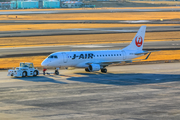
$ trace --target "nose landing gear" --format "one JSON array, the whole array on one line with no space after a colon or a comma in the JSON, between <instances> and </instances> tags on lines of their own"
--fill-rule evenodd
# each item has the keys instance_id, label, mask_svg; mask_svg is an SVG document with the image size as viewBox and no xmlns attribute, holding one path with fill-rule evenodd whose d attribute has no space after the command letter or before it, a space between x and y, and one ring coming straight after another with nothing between
<instances>
[{"instance_id":1,"label":"nose landing gear","mask_svg":"<svg viewBox=\"0 0 180 120\"><path fill-rule=\"evenodd\" d=\"M87 68L85 68L86 73L87 72L89 72L91 71Z\"/></svg>"}]
</instances>

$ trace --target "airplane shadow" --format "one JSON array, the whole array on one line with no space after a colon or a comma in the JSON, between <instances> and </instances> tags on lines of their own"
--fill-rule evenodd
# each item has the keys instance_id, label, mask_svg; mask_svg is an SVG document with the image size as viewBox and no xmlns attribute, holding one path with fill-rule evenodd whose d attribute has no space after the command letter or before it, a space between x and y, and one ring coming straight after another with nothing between
<instances>
[{"instance_id":1,"label":"airplane shadow","mask_svg":"<svg viewBox=\"0 0 180 120\"><path fill-rule=\"evenodd\" d=\"M149 84L153 84L169 82L180 81L180 75L174 74L160 74L142 73L127 73L117 74L109 73L105 74L99 73L75 73L84 77L75 77L67 78L67 80L74 81L90 83L102 84L117 85L122 85L120 86L127 85L134 85Z\"/></svg>"},{"instance_id":2,"label":"airplane shadow","mask_svg":"<svg viewBox=\"0 0 180 120\"><path fill-rule=\"evenodd\" d=\"M71 81L83 82L88 83L104 84L121 86L128 85L134 85L149 84L153 84L171 82L180 81L180 74L162 74L144 73L120 73L116 74L112 73L108 73L104 74L99 72L95 72L91 73L74 73L79 76L71 76L66 78L66 80ZM48 82L62 84L68 84L68 82L64 82L60 81L61 76L65 76L63 75L58 76L54 75L49 75L45 76L30 77L16 78L12 78L15 79L26 81L39 82Z\"/></svg>"},{"instance_id":3,"label":"airplane shadow","mask_svg":"<svg viewBox=\"0 0 180 120\"><path fill-rule=\"evenodd\" d=\"M22 77L18 78L12 78L15 79L26 81L37 82L48 82L55 83L64 84L68 84L65 82L58 81L54 79L53 78L57 78L59 76L49 75L47 76L43 76L29 77L24 77L20 78ZM52 78L49 78L49 76L52 77L54 77Z\"/></svg>"}]
</instances>

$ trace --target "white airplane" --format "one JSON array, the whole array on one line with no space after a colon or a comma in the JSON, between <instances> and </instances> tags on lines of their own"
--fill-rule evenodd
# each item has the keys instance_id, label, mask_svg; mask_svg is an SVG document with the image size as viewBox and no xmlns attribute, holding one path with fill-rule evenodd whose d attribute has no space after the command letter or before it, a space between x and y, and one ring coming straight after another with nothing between
<instances>
[{"instance_id":1,"label":"white airplane","mask_svg":"<svg viewBox=\"0 0 180 120\"><path fill-rule=\"evenodd\" d=\"M147 59L151 53L152 52L147 51L143 51L144 38L145 36L146 26L141 26L141 27L132 41L128 46L121 50L110 50L90 51L73 51L57 52L53 53L46 58L41 64L42 66L49 67L54 67L56 68L55 73L56 74L58 75L59 73L58 69L61 67L70 67L85 68L85 71L90 72L102 70L100 71L106 74L107 70L105 67L113 63L120 63L124 61L127 62L132 62L132 59L142 56L148 53L149 53L145 59Z\"/></svg>"}]
</instances>

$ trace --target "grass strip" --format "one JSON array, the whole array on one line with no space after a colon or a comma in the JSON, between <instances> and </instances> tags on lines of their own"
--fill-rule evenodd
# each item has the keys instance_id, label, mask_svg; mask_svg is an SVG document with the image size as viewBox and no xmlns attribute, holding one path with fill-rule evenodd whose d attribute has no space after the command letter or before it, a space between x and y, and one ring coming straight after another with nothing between
<instances>
[{"instance_id":1,"label":"grass strip","mask_svg":"<svg viewBox=\"0 0 180 120\"><path fill-rule=\"evenodd\" d=\"M0 20L152 20L169 19L178 19L180 15L180 12L177 12L173 11L171 12L122 12L104 13L78 13L60 14L35 14L17 15L0 15Z\"/></svg>"},{"instance_id":2,"label":"grass strip","mask_svg":"<svg viewBox=\"0 0 180 120\"><path fill-rule=\"evenodd\" d=\"M27 30L41 30L58 29L70 29L87 28L104 28L121 27L139 27L143 25L150 26L176 26L180 24L156 24L158 25L150 24L95 24L97 23L85 24L81 23L77 24L7 24L1 23L0 26L1 27L0 31L10 31Z\"/></svg>"},{"instance_id":3,"label":"grass strip","mask_svg":"<svg viewBox=\"0 0 180 120\"><path fill-rule=\"evenodd\" d=\"M136 34L137 33L118 33L116 34L97 34L79 35L69 35L51 36L43 36L25 37L18 37L4 38L0 38L0 48L11 47L19 47L38 46L43 46L62 45L70 45L89 44L100 44L119 43L130 43ZM145 38L145 42L152 41L171 41L180 40L180 36L179 31L174 31L176 32L147 32Z\"/></svg>"}]
</instances>

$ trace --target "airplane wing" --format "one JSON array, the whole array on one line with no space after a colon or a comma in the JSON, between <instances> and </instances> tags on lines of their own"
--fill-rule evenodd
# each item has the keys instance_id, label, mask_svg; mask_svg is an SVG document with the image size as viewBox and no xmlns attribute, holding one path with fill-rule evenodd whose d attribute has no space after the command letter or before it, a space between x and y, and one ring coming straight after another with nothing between
<instances>
[{"instance_id":1,"label":"airplane wing","mask_svg":"<svg viewBox=\"0 0 180 120\"><path fill-rule=\"evenodd\" d=\"M114 63L121 63L122 62L130 63L134 61L147 60L149 57L151 53L150 51L143 51L143 52L138 52L138 53L135 53L135 55L141 55L141 54L144 54L145 55L145 54L148 54L147 57L145 59L134 59L134 60L126 60L124 61L124 60L121 60L121 61L114 61L112 62L113 61L109 62L109 61L100 61L100 62L89 62L85 64L91 65L90 64L99 64L100 66L103 66L105 67L107 66ZM153 52L153 51L152 51ZM149 54L148 53L149 53Z\"/></svg>"},{"instance_id":2,"label":"airplane wing","mask_svg":"<svg viewBox=\"0 0 180 120\"><path fill-rule=\"evenodd\" d=\"M138 54L135 53L137 55L144 54L145 55L148 54L147 57L145 59L136 59L132 61L147 60L149 57L150 56L151 52L147 52L147 53L138 53ZM149 54L148 53L149 53Z\"/></svg>"},{"instance_id":3,"label":"airplane wing","mask_svg":"<svg viewBox=\"0 0 180 120\"><path fill-rule=\"evenodd\" d=\"M137 60L147 60L152 52L156 52L160 50L155 50L155 51L141 51L141 52L137 52L137 53L135 53L135 55L141 55L144 54L144 55L148 54L147 57L145 59L135 59L136 62ZM149 53L149 54L148 53ZM134 60L133 61L134 61Z\"/></svg>"},{"instance_id":4,"label":"airplane wing","mask_svg":"<svg viewBox=\"0 0 180 120\"><path fill-rule=\"evenodd\" d=\"M130 60L126 60L128 61L115 61L111 62L107 61L96 62L93 62L85 63L89 65L92 64L99 64L100 66L104 66L105 67L111 64L116 63L127 62L128 63L133 61Z\"/></svg>"}]
</instances>

